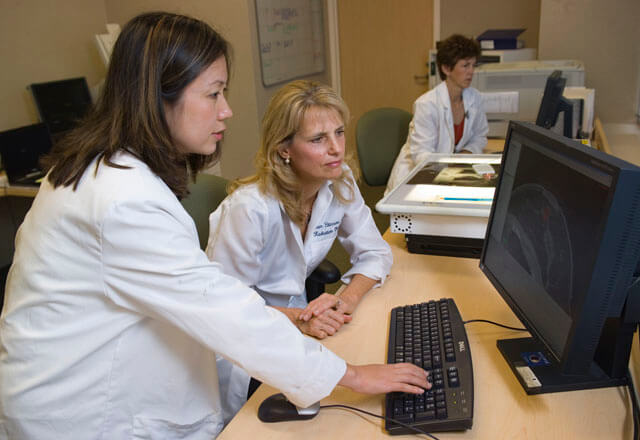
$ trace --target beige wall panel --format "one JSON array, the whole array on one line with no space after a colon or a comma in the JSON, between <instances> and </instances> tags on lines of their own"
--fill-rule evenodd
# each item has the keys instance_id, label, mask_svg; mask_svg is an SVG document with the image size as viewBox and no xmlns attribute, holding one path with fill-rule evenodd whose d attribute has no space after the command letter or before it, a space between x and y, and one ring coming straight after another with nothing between
<instances>
[{"instance_id":1,"label":"beige wall panel","mask_svg":"<svg viewBox=\"0 0 640 440\"><path fill-rule=\"evenodd\" d=\"M595 112L604 123L635 123L640 83L640 1L636 0L542 0L541 10L539 55L540 59L564 59L571 58L583 60L585 67L586 86L595 89Z\"/></svg>"},{"instance_id":2,"label":"beige wall panel","mask_svg":"<svg viewBox=\"0 0 640 440\"><path fill-rule=\"evenodd\" d=\"M67 0L63 1L43 0L0 0L0 58L2 62L0 88L0 131L38 122L37 111L31 95L26 88L28 84L85 76L90 87L95 85L104 77L105 69L94 42L94 34L106 32L105 24L106 18L103 0Z\"/></svg>"},{"instance_id":3,"label":"beige wall panel","mask_svg":"<svg viewBox=\"0 0 640 440\"><path fill-rule=\"evenodd\" d=\"M441 16L441 38L443 39L454 33L460 33L467 36L477 36L489 29L504 29L523 28L527 29L518 38L524 41L526 47L537 48L539 37L540 0L454 0L440 0Z\"/></svg>"},{"instance_id":4,"label":"beige wall panel","mask_svg":"<svg viewBox=\"0 0 640 440\"><path fill-rule=\"evenodd\" d=\"M404 0L400 2L392 0L351 0L338 2L340 61L342 94L352 112L352 120L347 134L348 148L355 152L355 123L363 113L373 108L389 106L412 111L413 101L428 88L425 80L417 80L413 77L427 75L428 50L433 46L433 1Z\"/></svg>"},{"instance_id":5,"label":"beige wall panel","mask_svg":"<svg viewBox=\"0 0 640 440\"><path fill-rule=\"evenodd\" d=\"M255 6L255 0L248 0L250 37L253 45L253 58L255 69L255 85L257 105L257 112L259 120L261 120L270 99L286 82L265 87L262 81L261 62L257 43L258 39L257 22ZM326 5L326 0L324 2L324 30L325 42L324 46L325 54L325 71L312 75L306 76L302 79L317 81L326 84L331 85L330 76L330 63L328 35L329 30L327 25L328 21Z\"/></svg>"},{"instance_id":6,"label":"beige wall panel","mask_svg":"<svg viewBox=\"0 0 640 440\"><path fill-rule=\"evenodd\" d=\"M147 11L162 10L189 15L207 22L217 30L231 43L233 50L233 62L227 97L235 115L227 123L228 128L222 145L223 151L221 166L222 175L230 179L245 176L253 172L253 158L259 142L259 131L254 73L255 68L252 50L254 45L249 22L249 7L253 7L253 0L236 1L220 0L193 0L186 2L178 2L171 0L105 0L108 20L122 25L137 14Z\"/></svg>"}]
</instances>

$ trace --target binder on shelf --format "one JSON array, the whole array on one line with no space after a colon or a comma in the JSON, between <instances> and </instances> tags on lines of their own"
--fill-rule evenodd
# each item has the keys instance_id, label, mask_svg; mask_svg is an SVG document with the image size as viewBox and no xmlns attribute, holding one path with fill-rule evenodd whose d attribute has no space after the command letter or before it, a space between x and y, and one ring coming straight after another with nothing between
<instances>
[{"instance_id":1,"label":"binder on shelf","mask_svg":"<svg viewBox=\"0 0 640 440\"><path fill-rule=\"evenodd\" d=\"M563 94L563 96L573 102L577 101L581 111L579 115L580 119L577 125L582 132L580 137L585 137L589 139L593 133L594 121L595 89L582 87L565 87ZM574 113L574 119L576 116Z\"/></svg>"},{"instance_id":2,"label":"binder on shelf","mask_svg":"<svg viewBox=\"0 0 640 440\"><path fill-rule=\"evenodd\" d=\"M484 32L476 38L479 42L482 49L496 50L511 49L518 49L523 47L522 41L518 40L518 36L526 29L491 29Z\"/></svg>"}]
</instances>

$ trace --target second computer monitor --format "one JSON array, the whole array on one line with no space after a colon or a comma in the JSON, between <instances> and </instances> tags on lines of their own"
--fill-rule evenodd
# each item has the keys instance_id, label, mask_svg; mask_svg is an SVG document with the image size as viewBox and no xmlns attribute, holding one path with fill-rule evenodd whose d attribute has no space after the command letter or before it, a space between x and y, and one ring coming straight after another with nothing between
<instances>
[{"instance_id":1,"label":"second computer monitor","mask_svg":"<svg viewBox=\"0 0 640 440\"><path fill-rule=\"evenodd\" d=\"M566 78L563 79L561 70L555 70L547 79L543 95L536 120L536 125L549 129L555 126L561 113L564 115L562 122L563 124L562 134L569 138L573 137L573 106L563 95L566 82Z\"/></svg>"},{"instance_id":2,"label":"second computer monitor","mask_svg":"<svg viewBox=\"0 0 640 440\"><path fill-rule=\"evenodd\" d=\"M30 88L36 104L41 121L47 124L54 140L62 134L75 126L79 120L85 116L92 104L91 97L87 83L84 77L83 77L40 83L31 84Z\"/></svg>"}]
</instances>

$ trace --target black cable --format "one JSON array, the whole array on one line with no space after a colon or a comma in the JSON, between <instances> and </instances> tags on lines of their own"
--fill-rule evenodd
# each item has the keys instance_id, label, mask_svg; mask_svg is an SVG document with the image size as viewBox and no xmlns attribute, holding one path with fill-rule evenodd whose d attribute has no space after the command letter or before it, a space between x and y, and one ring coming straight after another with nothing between
<instances>
[{"instance_id":1,"label":"black cable","mask_svg":"<svg viewBox=\"0 0 640 440\"><path fill-rule=\"evenodd\" d=\"M640 413L639 414L640 409L638 403L636 392L632 376L629 369L627 369L628 391L629 391L632 404L633 428L633 440L639 440L639 434L638 429L639 425Z\"/></svg>"},{"instance_id":2,"label":"black cable","mask_svg":"<svg viewBox=\"0 0 640 440\"><path fill-rule=\"evenodd\" d=\"M471 319L473 320L463 321L464 326L465 325L469 323L480 322L492 324L497 326L516 331L529 331L525 328L518 328L509 326L492 321L483 319Z\"/></svg>"},{"instance_id":3,"label":"black cable","mask_svg":"<svg viewBox=\"0 0 640 440\"><path fill-rule=\"evenodd\" d=\"M409 425L391 418L369 412L358 408L340 404L333 404L331 405L321 405L319 409L330 408L337 408L348 409L360 412L368 415L395 423L403 427L407 428L416 432L416 433L423 434L435 440L439 440L438 438L418 428Z\"/></svg>"}]
</instances>

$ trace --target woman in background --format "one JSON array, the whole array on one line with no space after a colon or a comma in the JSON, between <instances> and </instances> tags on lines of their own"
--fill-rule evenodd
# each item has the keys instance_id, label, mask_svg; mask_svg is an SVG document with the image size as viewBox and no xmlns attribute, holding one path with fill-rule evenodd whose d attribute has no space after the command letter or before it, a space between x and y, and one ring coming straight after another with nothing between
<instances>
[{"instance_id":1,"label":"woman in background","mask_svg":"<svg viewBox=\"0 0 640 440\"><path fill-rule=\"evenodd\" d=\"M321 339L334 334L348 321L365 293L382 283L388 275L392 262L391 248L382 238L359 191L350 168L345 164L345 126L350 116L344 102L330 87L314 82L300 80L290 83L279 90L270 101L263 119L261 145L256 158L256 174L235 183L230 194L210 217L210 236L206 253L212 260L221 264L224 271L254 288L265 300L266 304L280 310L304 333ZM337 237L350 256L352 267L341 279L347 285L338 296L325 293L308 304L305 292L305 280L326 256ZM245 400L250 376L237 367L223 368L219 362L219 370L231 371L229 404L237 409Z\"/></svg>"},{"instance_id":2,"label":"woman in background","mask_svg":"<svg viewBox=\"0 0 640 440\"><path fill-rule=\"evenodd\" d=\"M482 105L480 93L475 89L470 87L476 62L481 53L478 41L456 34L439 43L436 60L440 76L443 82L416 100L413 109L414 116L410 124L408 137L396 160L387 184L386 193L396 187L409 173L415 166L423 161L429 153L482 153L487 143L488 124Z\"/></svg>"},{"instance_id":3,"label":"woman in background","mask_svg":"<svg viewBox=\"0 0 640 440\"><path fill-rule=\"evenodd\" d=\"M178 200L187 195L188 177L218 158L226 120L233 115L224 95L228 77L228 47L226 41L205 23L188 17L160 12L140 15L125 25L115 45L102 94L94 110L49 158L52 166L17 234L15 255L8 277L4 307L0 321L0 439L122 439L127 438L214 439L223 427L215 353L226 356L256 377L283 391L294 404L305 407L328 395L338 383L364 393L419 392L428 387L425 371L409 364L350 366L313 339L304 337L284 315L267 306L256 292L223 272L200 250L195 225Z\"/></svg>"}]
</instances>

